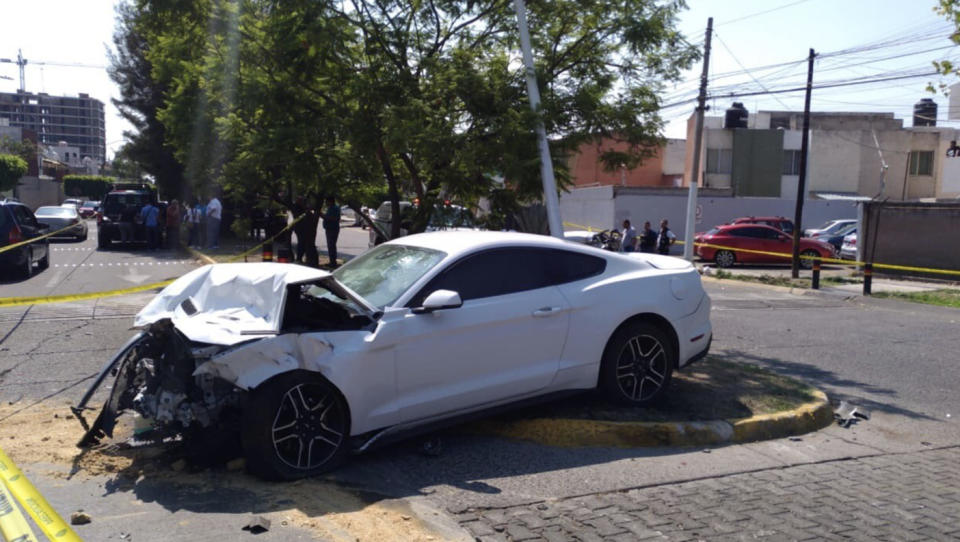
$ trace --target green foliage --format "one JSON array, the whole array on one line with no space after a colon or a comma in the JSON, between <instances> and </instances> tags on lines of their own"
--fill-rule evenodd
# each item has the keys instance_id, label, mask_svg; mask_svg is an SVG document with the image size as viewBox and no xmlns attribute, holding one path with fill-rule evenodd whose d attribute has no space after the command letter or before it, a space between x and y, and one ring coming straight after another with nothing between
<instances>
[{"instance_id":1,"label":"green foliage","mask_svg":"<svg viewBox=\"0 0 960 542\"><path fill-rule=\"evenodd\" d=\"M194 194L219 184L233 203L250 207L265 197L290 208L295 197L335 194L349 206L417 198L421 201L412 229L424 228L434 203L447 198L471 207L500 187L496 180L506 179L509 190L496 193L500 221L510 209L541 199L541 184L534 124L541 118L547 129L561 189L569 184L565 158L582 142L612 136L629 143L628 150L603 157L606 166L635 165L652 154L661 141L658 90L698 58L698 52L674 29L681 0L531 0L527 7L543 104L538 112L530 111L523 71L518 62L517 18L510 0L288 0L131 0L120 10L121 22L115 42L126 47L120 54L123 95L132 116L142 115L141 135L155 116L162 131L162 146L150 134L151 149L169 148L181 165ZM142 157L132 151L130 156L152 174ZM149 72L148 84L137 78Z\"/></svg>"},{"instance_id":2,"label":"green foliage","mask_svg":"<svg viewBox=\"0 0 960 542\"><path fill-rule=\"evenodd\" d=\"M16 187L19 180L27 171L28 165L24 159L18 156L9 154L0 154L0 191L5 191L10 190Z\"/></svg>"},{"instance_id":3,"label":"green foliage","mask_svg":"<svg viewBox=\"0 0 960 542\"><path fill-rule=\"evenodd\" d=\"M117 182L117 178L104 176L90 175L66 175L63 180L64 186L64 193L72 197L85 197L91 200L100 201L112 189L113 183Z\"/></svg>"}]
</instances>

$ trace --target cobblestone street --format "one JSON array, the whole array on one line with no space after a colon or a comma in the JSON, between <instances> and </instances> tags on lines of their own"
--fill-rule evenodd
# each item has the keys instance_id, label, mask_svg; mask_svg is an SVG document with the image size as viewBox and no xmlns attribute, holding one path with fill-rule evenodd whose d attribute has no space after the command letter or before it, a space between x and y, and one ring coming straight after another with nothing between
<instances>
[{"instance_id":1,"label":"cobblestone street","mask_svg":"<svg viewBox=\"0 0 960 542\"><path fill-rule=\"evenodd\" d=\"M604 493L501 509L473 509L460 511L455 517L479 541L545 541L718 540L960 540L960 446L941 449L796 466L623 491Z\"/></svg>"}]
</instances>

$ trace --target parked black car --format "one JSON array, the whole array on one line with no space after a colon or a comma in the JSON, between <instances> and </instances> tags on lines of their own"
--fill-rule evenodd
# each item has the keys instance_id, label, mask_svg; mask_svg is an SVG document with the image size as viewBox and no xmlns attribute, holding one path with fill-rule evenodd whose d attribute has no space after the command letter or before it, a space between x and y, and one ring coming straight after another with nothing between
<instances>
[{"instance_id":1,"label":"parked black car","mask_svg":"<svg viewBox=\"0 0 960 542\"><path fill-rule=\"evenodd\" d=\"M0 200L0 249L46 234L49 227L39 222L29 207L15 200ZM35 262L41 270L49 267L49 245L48 238L44 239L9 250L0 252L0 268L16 270L22 277L29 278L33 272Z\"/></svg>"},{"instance_id":2,"label":"parked black car","mask_svg":"<svg viewBox=\"0 0 960 542\"><path fill-rule=\"evenodd\" d=\"M126 224L130 225L132 233L133 243L147 243L146 230L139 217L141 210L148 202L152 201L159 207L161 220L164 215L165 206L157 203L153 192L148 189L126 189L122 190L115 190L105 195L97 218L98 230L98 249L109 249L114 241L121 242L121 227Z\"/></svg>"}]
</instances>

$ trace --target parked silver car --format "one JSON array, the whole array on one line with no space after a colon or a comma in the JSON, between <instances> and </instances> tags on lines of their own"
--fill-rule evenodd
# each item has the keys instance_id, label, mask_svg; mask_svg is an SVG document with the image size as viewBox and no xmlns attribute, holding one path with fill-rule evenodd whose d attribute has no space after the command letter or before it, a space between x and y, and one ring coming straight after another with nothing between
<instances>
[{"instance_id":1,"label":"parked silver car","mask_svg":"<svg viewBox=\"0 0 960 542\"><path fill-rule=\"evenodd\" d=\"M844 237L840 252L840 258L842 259L857 260L857 241L858 237L856 232L849 234Z\"/></svg>"}]
</instances>

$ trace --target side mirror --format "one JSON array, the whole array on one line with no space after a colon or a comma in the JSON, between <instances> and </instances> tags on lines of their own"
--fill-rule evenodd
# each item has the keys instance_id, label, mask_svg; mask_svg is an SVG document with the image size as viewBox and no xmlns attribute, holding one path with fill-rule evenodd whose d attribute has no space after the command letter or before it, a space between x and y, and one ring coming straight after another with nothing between
<instances>
[{"instance_id":1,"label":"side mirror","mask_svg":"<svg viewBox=\"0 0 960 542\"><path fill-rule=\"evenodd\" d=\"M458 308L462 306L462 301L458 293L454 291L441 289L433 292L424 300L422 306L411 309L414 314L419 314L430 313L439 310Z\"/></svg>"}]
</instances>

